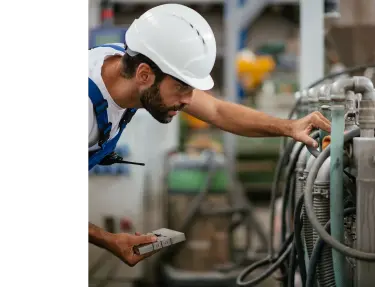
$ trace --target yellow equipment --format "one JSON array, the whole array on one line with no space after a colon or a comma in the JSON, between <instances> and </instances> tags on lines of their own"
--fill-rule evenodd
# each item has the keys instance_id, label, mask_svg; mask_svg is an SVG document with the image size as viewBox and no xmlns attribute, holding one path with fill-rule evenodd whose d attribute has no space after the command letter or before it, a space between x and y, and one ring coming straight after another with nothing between
<instances>
[{"instance_id":1,"label":"yellow equipment","mask_svg":"<svg viewBox=\"0 0 375 287\"><path fill-rule=\"evenodd\" d=\"M255 55L252 51L248 49L244 49L239 52L236 59L237 71L239 79L241 84L245 90L251 90L255 88L264 81L268 74L274 70L276 65L275 62L271 56L265 56L263 55L259 56Z\"/></svg>"}]
</instances>

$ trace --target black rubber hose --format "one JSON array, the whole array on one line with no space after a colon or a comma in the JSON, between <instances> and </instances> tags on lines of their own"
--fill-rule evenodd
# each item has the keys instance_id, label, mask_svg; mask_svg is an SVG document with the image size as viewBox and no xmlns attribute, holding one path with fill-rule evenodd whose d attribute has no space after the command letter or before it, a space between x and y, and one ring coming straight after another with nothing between
<instances>
[{"instance_id":1,"label":"black rubber hose","mask_svg":"<svg viewBox=\"0 0 375 287\"><path fill-rule=\"evenodd\" d=\"M294 243L296 247L297 256L298 260L298 264L302 282L304 285L306 281L306 270L304 247L302 240L302 232L303 224L302 211L304 200L304 195L301 195L296 207L294 221Z\"/></svg>"},{"instance_id":2,"label":"black rubber hose","mask_svg":"<svg viewBox=\"0 0 375 287\"><path fill-rule=\"evenodd\" d=\"M321 238L330 246L347 257L351 257L359 260L375 262L375 253L369 253L357 250L349 247L336 240L335 238L331 237L320 223L317 218L314 212L313 205L313 200L312 195L313 185L319 169L330 154L330 145L324 149L320 155L316 160L313 165L306 182L305 191L305 195L304 199L306 212L310 222ZM344 135L344 142L347 142L360 135L360 128L350 131Z\"/></svg>"},{"instance_id":3,"label":"black rubber hose","mask_svg":"<svg viewBox=\"0 0 375 287\"><path fill-rule=\"evenodd\" d=\"M250 287L255 286L266 279L274 273L283 263L289 256L292 249L292 243L294 236L293 232L287 239L283 245L277 257L278 258L272 258L268 257L249 266L242 271L237 278L236 285L240 287ZM254 271L261 267L268 265L268 264L272 264L268 269L259 276L253 279L248 281L243 280L248 276Z\"/></svg>"},{"instance_id":4,"label":"black rubber hose","mask_svg":"<svg viewBox=\"0 0 375 287\"><path fill-rule=\"evenodd\" d=\"M308 270L306 283L306 287L314 287L316 271L317 264L321 255L321 253L325 244L325 242L320 238L319 238L316 243L313 250L311 258L310 258ZM355 213L356 212L356 208L355 207L351 207L344 210L344 216L347 216ZM324 227L324 228L328 233L330 229L330 221L328 221Z\"/></svg>"},{"instance_id":5,"label":"black rubber hose","mask_svg":"<svg viewBox=\"0 0 375 287\"><path fill-rule=\"evenodd\" d=\"M316 158L320 155L320 151L315 148L311 147L312 146L307 146L307 148L311 155L312 155Z\"/></svg>"},{"instance_id":6,"label":"black rubber hose","mask_svg":"<svg viewBox=\"0 0 375 287\"><path fill-rule=\"evenodd\" d=\"M303 221L301 217L302 210L304 199L302 194L297 203L294 215L294 239L293 244L294 246L292 252L295 251L295 255L298 262L291 262L289 268L289 272L288 276L289 278L288 287L294 287L294 282L295 266L291 265L297 263L299 268L300 273L302 282L302 286L305 286L306 278L306 268L304 258L304 249L303 244L301 240L302 236L301 232L303 227Z\"/></svg>"},{"instance_id":7,"label":"black rubber hose","mask_svg":"<svg viewBox=\"0 0 375 287\"><path fill-rule=\"evenodd\" d=\"M290 287L294 287L295 285L295 273L297 265L296 262L297 253L295 244L293 242L293 245L290 256L288 270L288 274L287 278L288 278L287 286Z\"/></svg>"},{"instance_id":8,"label":"black rubber hose","mask_svg":"<svg viewBox=\"0 0 375 287\"><path fill-rule=\"evenodd\" d=\"M287 225L286 222L286 218L289 195L292 174L295 170L295 166L301 152L305 144L301 143L297 143L298 147L292 158L291 158L285 174L286 181L284 187L282 197L283 198L282 205L281 222L282 220L281 229L281 242L285 242L284 241L286 237L286 229Z\"/></svg>"},{"instance_id":9,"label":"black rubber hose","mask_svg":"<svg viewBox=\"0 0 375 287\"><path fill-rule=\"evenodd\" d=\"M295 156L290 160L288 168L286 172L286 183L284 187L283 194L282 210L282 214L281 218L282 220L281 229L282 227L281 234L281 241L282 243L285 239L286 235L286 226L287 226L286 222L287 208L289 200L290 184L292 176L292 174L295 170L295 167L299 157L300 153L305 145L305 144L301 143L297 143L301 145L297 148L297 152L293 155ZM315 131L309 136L315 139L319 137L319 131Z\"/></svg>"},{"instance_id":10,"label":"black rubber hose","mask_svg":"<svg viewBox=\"0 0 375 287\"><path fill-rule=\"evenodd\" d=\"M270 236L268 244L268 254L270 258L273 258L274 256L273 241L274 243L274 229L275 211L275 207L277 195L277 191L280 180L282 173L282 169L286 160L289 156L292 150L295 143L296 142L293 141L289 142L284 152L279 158L276 166L275 173L273 180L271 193L270 212L271 210L270 219Z\"/></svg>"}]
</instances>

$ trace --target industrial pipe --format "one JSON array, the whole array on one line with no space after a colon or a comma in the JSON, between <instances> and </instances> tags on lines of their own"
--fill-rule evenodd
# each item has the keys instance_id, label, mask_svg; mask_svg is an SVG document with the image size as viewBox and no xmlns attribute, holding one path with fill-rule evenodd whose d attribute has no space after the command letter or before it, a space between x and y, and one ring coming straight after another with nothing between
<instances>
[{"instance_id":1,"label":"industrial pipe","mask_svg":"<svg viewBox=\"0 0 375 287\"><path fill-rule=\"evenodd\" d=\"M306 257L306 259L309 259L311 255L313 248L314 244L313 239L313 231L311 223L309 221L308 217L306 213L305 207L303 207L303 234L307 252ZM306 180L308 177L310 171L316 159L312 156L310 156L307 163L306 167L304 171L303 182L303 191L305 194ZM306 260L306 264L308 264L308 260Z\"/></svg>"},{"instance_id":2,"label":"industrial pipe","mask_svg":"<svg viewBox=\"0 0 375 287\"><path fill-rule=\"evenodd\" d=\"M320 224L324 226L330 219L330 158L327 158L319 170L317 177L314 184L313 199L313 203L314 211ZM321 257L321 259L317 265L317 274L319 286L324 287L334 287L335 286L334 270L332 258L332 254L330 246L325 245ZM313 231L313 240L315 245L319 237L319 236L315 229Z\"/></svg>"},{"instance_id":3,"label":"industrial pipe","mask_svg":"<svg viewBox=\"0 0 375 287\"><path fill-rule=\"evenodd\" d=\"M316 88L310 88L308 91L308 113L311 113L318 110L319 109L318 104L318 97L317 93L318 89Z\"/></svg>"},{"instance_id":4,"label":"industrial pipe","mask_svg":"<svg viewBox=\"0 0 375 287\"><path fill-rule=\"evenodd\" d=\"M375 253L370 253L357 250L349 247L341 243L332 237L325 230L323 226L319 223L313 210L313 205L312 194L313 184L320 167L324 162L330 155L331 146L328 146L320 155L316 160L313 165L310 172L306 182L304 197L305 207L306 213L314 229L316 229L320 237L321 238L334 249L339 251L345 255L359 260L375 262ZM344 142L347 142L351 140L355 137L358 137L360 133L360 129L356 129L350 131L344 135Z\"/></svg>"},{"instance_id":5,"label":"industrial pipe","mask_svg":"<svg viewBox=\"0 0 375 287\"><path fill-rule=\"evenodd\" d=\"M323 115L325 117L329 120L331 120L330 103L331 99L330 98L330 93L331 85L325 84L320 87L318 94L318 100L320 108L320 111ZM319 139L320 152L322 149L322 142L325 137L330 134L328 132L321 129L320 130L320 141Z\"/></svg>"},{"instance_id":6,"label":"industrial pipe","mask_svg":"<svg viewBox=\"0 0 375 287\"><path fill-rule=\"evenodd\" d=\"M344 231L343 227L344 223L344 218L343 214L344 208L343 176L343 152L344 148L345 112L345 103L347 90L337 88L334 83L332 87L331 104L332 121L331 134L332 132L330 147L331 145L330 177L330 198L331 236L341 242L344 242ZM342 287L347 286L345 267L346 260L344 255L334 249L332 254L335 272L334 273L336 285ZM342 81L346 86L348 78L336 81L338 82ZM342 93L333 93L336 91L345 91Z\"/></svg>"}]
</instances>

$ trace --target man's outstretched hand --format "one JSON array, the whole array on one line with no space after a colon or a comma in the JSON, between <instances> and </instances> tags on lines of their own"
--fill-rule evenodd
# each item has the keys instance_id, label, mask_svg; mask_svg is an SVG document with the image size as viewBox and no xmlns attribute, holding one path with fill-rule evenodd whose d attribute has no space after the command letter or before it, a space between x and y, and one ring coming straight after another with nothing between
<instances>
[{"instance_id":1,"label":"man's outstretched hand","mask_svg":"<svg viewBox=\"0 0 375 287\"><path fill-rule=\"evenodd\" d=\"M135 235L127 233L120 233L111 235L111 240L109 251L110 251L124 262L129 266L135 266L139 262L144 259L152 255L157 252L152 252L147 254L141 255L136 255L132 247L142 244L154 242L157 240L157 237L153 235L142 235L136 231Z\"/></svg>"},{"instance_id":2,"label":"man's outstretched hand","mask_svg":"<svg viewBox=\"0 0 375 287\"><path fill-rule=\"evenodd\" d=\"M311 132L315 129L321 129L328 132L331 132L331 125L330 121L326 118L319 112L314 112L300 119L293 120L291 127L291 137L297 141L302 142L309 146L318 147L318 143L310 137Z\"/></svg>"}]
</instances>

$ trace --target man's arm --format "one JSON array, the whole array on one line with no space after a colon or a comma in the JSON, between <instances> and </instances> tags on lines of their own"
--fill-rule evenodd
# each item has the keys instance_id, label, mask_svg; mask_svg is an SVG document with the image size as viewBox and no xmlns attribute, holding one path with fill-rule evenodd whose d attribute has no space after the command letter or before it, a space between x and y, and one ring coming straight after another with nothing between
<instances>
[{"instance_id":1,"label":"man's arm","mask_svg":"<svg viewBox=\"0 0 375 287\"><path fill-rule=\"evenodd\" d=\"M221 129L238 135L250 137L277 136L290 136L291 132L291 120L279 119L268 115L264 113L242 105L223 101L214 97L203 91L195 90L191 104L185 109L186 112Z\"/></svg>"},{"instance_id":2,"label":"man's arm","mask_svg":"<svg viewBox=\"0 0 375 287\"><path fill-rule=\"evenodd\" d=\"M192 101L184 110L191 115L211 124L225 131L242 136L252 137L288 136L311 145L316 145L316 142L309 137L309 134L313 128L321 128L330 132L330 122L318 112L313 113L306 117L298 120L290 120L277 118L245 106L220 100L203 91L194 90Z\"/></svg>"},{"instance_id":3,"label":"man's arm","mask_svg":"<svg viewBox=\"0 0 375 287\"><path fill-rule=\"evenodd\" d=\"M111 245L113 241L113 234L108 232L101 228L91 223L89 223L89 243L93 244L97 246L110 251L111 249Z\"/></svg>"}]
</instances>

